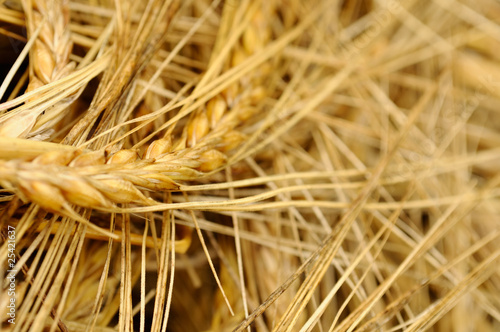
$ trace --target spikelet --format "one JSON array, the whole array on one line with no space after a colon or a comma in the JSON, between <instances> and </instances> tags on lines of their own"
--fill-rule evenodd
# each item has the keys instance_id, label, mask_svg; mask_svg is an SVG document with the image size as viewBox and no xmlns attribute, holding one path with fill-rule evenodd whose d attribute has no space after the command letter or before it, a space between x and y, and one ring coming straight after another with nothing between
<instances>
[{"instance_id":1,"label":"spikelet","mask_svg":"<svg viewBox=\"0 0 500 332\"><path fill-rule=\"evenodd\" d=\"M198 157L201 163L197 168L200 172L210 172L215 170L224 165L227 160L227 158L225 154L215 149L211 149L203 153Z\"/></svg>"},{"instance_id":2,"label":"spikelet","mask_svg":"<svg viewBox=\"0 0 500 332\"><path fill-rule=\"evenodd\" d=\"M36 29L40 27L40 32L30 51L30 80L26 92L31 92L68 75L75 69L75 64L69 60L72 49L71 35L68 27L69 21L69 4L67 0L44 1L40 0L23 0L23 5L27 19L28 35L33 34ZM41 105L24 110L5 121L0 118L0 136L19 137L32 137L36 139L47 139L54 130L57 120L61 118L78 94L72 94L48 108ZM38 97L34 96L27 102L36 102Z\"/></svg>"},{"instance_id":3,"label":"spikelet","mask_svg":"<svg viewBox=\"0 0 500 332\"><path fill-rule=\"evenodd\" d=\"M202 138L208 133L210 128L207 115L205 112L199 112L194 118L187 126L187 148L192 147Z\"/></svg>"},{"instance_id":4,"label":"spikelet","mask_svg":"<svg viewBox=\"0 0 500 332\"><path fill-rule=\"evenodd\" d=\"M52 185L42 181L26 179L22 177L23 175L21 172L18 182L19 188L24 195L31 201L39 205L45 209L52 212L61 212L63 208L66 203L66 199L58 188Z\"/></svg>"},{"instance_id":5,"label":"spikelet","mask_svg":"<svg viewBox=\"0 0 500 332\"><path fill-rule=\"evenodd\" d=\"M69 167L77 167L94 166L101 165L105 164L106 159L103 151L92 151L94 152L90 152L84 153L79 155L75 158L69 163Z\"/></svg>"},{"instance_id":6,"label":"spikelet","mask_svg":"<svg viewBox=\"0 0 500 332\"><path fill-rule=\"evenodd\" d=\"M163 138L154 141L150 144L144 154L143 159L157 158L159 156L172 151L172 142L170 138Z\"/></svg>"},{"instance_id":7,"label":"spikelet","mask_svg":"<svg viewBox=\"0 0 500 332\"><path fill-rule=\"evenodd\" d=\"M104 207L109 208L113 206L102 194L91 185L81 178L64 175L61 175L58 180L59 188L66 199L72 204L88 208L95 208Z\"/></svg>"},{"instance_id":8,"label":"spikelet","mask_svg":"<svg viewBox=\"0 0 500 332\"><path fill-rule=\"evenodd\" d=\"M217 123L219 122L226 111L227 109L227 105L225 99L220 95L218 95L211 99L210 99L206 106L207 110L207 116L209 120L210 126L212 129L216 127Z\"/></svg>"},{"instance_id":9,"label":"spikelet","mask_svg":"<svg viewBox=\"0 0 500 332\"><path fill-rule=\"evenodd\" d=\"M130 149L123 149L125 150L120 150L114 154L110 157L108 159L106 163L109 164L126 164L134 162L138 159L138 155L136 150Z\"/></svg>"},{"instance_id":10,"label":"spikelet","mask_svg":"<svg viewBox=\"0 0 500 332\"><path fill-rule=\"evenodd\" d=\"M33 160L33 164L48 165L52 165L67 166L72 161L79 155L81 154L81 151L75 150L73 151L50 151L46 153L40 155Z\"/></svg>"},{"instance_id":11,"label":"spikelet","mask_svg":"<svg viewBox=\"0 0 500 332\"><path fill-rule=\"evenodd\" d=\"M144 204L150 204L151 200L147 199L142 192L135 187L131 182L118 178L105 178L98 181L93 181L93 186L97 189L107 198L111 201L117 203L125 203L136 202Z\"/></svg>"}]
</instances>

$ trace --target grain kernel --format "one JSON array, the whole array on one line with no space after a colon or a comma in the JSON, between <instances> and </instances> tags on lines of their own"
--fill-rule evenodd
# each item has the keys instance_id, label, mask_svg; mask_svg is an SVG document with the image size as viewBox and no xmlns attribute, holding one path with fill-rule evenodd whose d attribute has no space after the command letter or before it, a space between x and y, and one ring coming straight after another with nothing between
<instances>
[{"instance_id":1,"label":"grain kernel","mask_svg":"<svg viewBox=\"0 0 500 332\"><path fill-rule=\"evenodd\" d=\"M32 110L28 109L23 111L22 111L14 117L8 119L0 123L0 136L11 137L17 137L24 138L35 124L40 112L36 112Z\"/></svg>"},{"instance_id":2,"label":"grain kernel","mask_svg":"<svg viewBox=\"0 0 500 332\"><path fill-rule=\"evenodd\" d=\"M170 137L167 138L163 138L153 141L148 147L145 153L143 158L145 159L156 158L161 155L172 151L172 142Z\"/></svg>"},{"instance_id":3,"label":"grain kernel","mask_svg":"<svg viewBox=\"0 0 500 332\"><path fill-rule=\"evenodd\" d=\"M119 203L127 203L134 202L149 203L150 201L144 196L142 192L135 187L132 183L116 178L111 178L107 179L103 179L99 181L96 181L96 186L102 193L105 196L114 202Z\"/></svg>"},{"instance_id":4,"label":"grain kernel","mask_svg":"<svg viewBox=\"0 0 500 332\"><path fill-rule=\"evenodd\" d=\"M244 50L240 48L236 48L233 52L231 59L231 66L234 67L238 66L239 65L245 61L248 57Z\"/></svg>"},{"instance_id":5,"label":"grain kernel","mask_svg":"<svg viewBox=\"0 0 500 332\"><path fill-rule=\"evenodd\" d=\"M203 173L195 169L187 167L180 167L176 169L168 171L168 177L172 179L173 180L192 180L200 177L204 174Z\"/></svg>"},{"instance_id":6,"label":"grain kernel","mask_svg":"<svg viewBox=\"0 0 500 332\"><path fill-rule=\"evenodd\" d=\"M204 172L209 172L214 170L218 168L224 164L227 160L227 159L226 155L219 151L213 149L207 151L200 155L199 160L200 158L201 164L198 168L199 171Z\"/></svg>"},{"instance_id":7,"label":"grain kernel","mask_svg":"<svg viewBox=\"0 0 500 332\"><path fill-rule=\"evenodd\" d=\"M62 193L67 200L71 203L80 206L89 208L98 207L110 207L113 205L108 201L107 201L101 193L89 184L84 180L78 178L66 176L61 176L62 181L59 184Z\"/></svg>"},{"instance_id":8,"label":"grain kernel","mask_svg":"<svg viewBox=\"0 0 500 332\"><path fill-rule=\"evenodd\" d=\"M196 143L198 141L208 133L209 129L209 125L207 116L205 112L199 112L194 118L188 125L187 132L187 146L190 147L194 146Z\"/></svg>"},{"instance_id":9,"label":"grain kernel","mask_svg":"<svg viewBox=\"0 0 500 332\"><path fill-rule=\"evenodd\" d=\"M237 131L234 131L234 130L224 135L223 140L222 146L218 149L222 152L227 152L235 148L241 144L247 137L247 136Z\"/></svg>"},{"instance_id":10,"label":"grain kernel","mask_svg":"<svg viewBox=\"0 0 500 332\"><path fill-rule=\"evenodd\" d=\"M225 101L222 96L218 95L213 98L209 100L206 107L207 111L207 116L209 120L211 128L215 128L217 124L224 114L227 108L226 102Z\"/></svg>"},{"instance_id":11,"label":"grain kernel","mask_svg":"<svg viewBox=\"0 0 500 332\"><path fill-rule=\"evenodd\" d=\"M154 121L150 121L142 127L137 131L138 136L141 137L145 137L147 136L154 131L155 126L154 125ZM150 108L146 103L142 103L138 108L135 118L139 118L142 116L148 115L152 112Z\"/></svg>"},{"instance_id":12,"label":"grain kernel","mask_svg":"<svg viewBox=\"0 0 500 332\"><path fill-rule=\"evenodd\" d=\"M255 105L259 102L263 100L266 96L266 91L264 87L262 86L257 86L259 87L254 87L250 92L249 96L249 100L250 104Z\"/></svg>"},{"instance_id":13,"label":"grain kernel","mask_svg":"<svg viewBox=\"0 0 500 332\"><path fill-rule=\"evenodd\" d=\"M237 114L237 118L240 123L248 120L249 119L259 111L256 107L246 106L247 107L242 107L241 110L239 110Z\"/></svg>"},{"instance_id":14,"label":"grain kernel","mask_svg":"<svg viewBox=\"0 0 500 332\"><path fill-rule=\"evenodd\" d=\"M61 212L66 201L59 189L51 185L41 181L34 180L30 181L28 180L20 179L19 182L21 192L30 200L45 209L52 212Z\"/></svg>"},{"instance_id":15,"label":"grain kernel","mask_svg":"<svg viewBox=\"0 0 500 332\"><path fill-rule=\"evenodd\" d=\"M259 33L256 26L250 25L244 32L242 38L243 45L246 52L250 55L263 48L264 43L259 34Z\"/></svg>"},{"instance_id":16,"label":"grain kernel","mask_svg":"<svg viewBox=\"0 0 500 332\"><path fill-rule=\"evenodd\" d=\"M77 150L73 151L50 151L43 154L35 158L33 161L34 164L43 165L54 165L67 166L75 157L81 153L80 151Z\"/></svg>"},{"instance_id":17,"label":"grain kernel","mask_svg":"<svg viewBox=\"0 0 500 332\"><path fill-rule=\"evenodd\" d=\"M101 165L105 164L105 160L104 153L103 151L94 151L86 153L85 153L78 156L68 165L71 167L79 167L92 166Z\"/></svg>"},{"instance_id":18,"label":"grain kernel","mask_svg":"<svg viewBox=\"0 0 500 332\"><path fill-rule=\"evenodd\" d=\"M164 175L160 173L153 173L149 174L142 175L139 177L148 181L148 189L155 190L166 191L164 190L170 191L179 189L179 185L172 180L169 176Z\"/></svg>"},{"instance_id":19,"label":"grain kernel","mask_svg":"<svg viewBox=\"0 0 500 332\"><path fill-rule=\"evenodd\" d=\"M232 108L233 107L237 97L239 95L240 91L240 87L238 83L234 83L229 86L229 87L222 91L222 94L224 97L228 106L228 108Z\"/></svg>"},{"instance_id":20,"label":"grain kernel","mask_svg":"<svg viewBox=\"0 0 500 332\"><path fill-rule=\"evenodd\" d=\"M35 77L31 78L26 90L26 92L30 92L44 85L42 81ZM28 102L30 102L35 101L38 97L39 96L34 96L30 98L29 97Z\"/></svg>"},{"instance_id":21,"label":"grain kernel","mask_svg":"<svg viewBox=\"0 0 500 332\"><path fill-rule=\"evenodd\" d=\"M40 40L36 40L34 47L34 54L33 58L35 62L34 69L36 74L41 80L41 81L46 84L52 81L52 75L55 65L51 50L42 42Z\"/></svg>"},{"instance_id":22,"label":"grain kernel","mask_svg":"<svg viewBox=\"0 0 500 332\"><path fill-rule=\"evenodd\" d=\"M131 163L137 160L138 159L138 155L136 150L134 149L124 149L118 151L111 156L108 160L106 164L124 164Z\"/></svg>"}]
</instances>

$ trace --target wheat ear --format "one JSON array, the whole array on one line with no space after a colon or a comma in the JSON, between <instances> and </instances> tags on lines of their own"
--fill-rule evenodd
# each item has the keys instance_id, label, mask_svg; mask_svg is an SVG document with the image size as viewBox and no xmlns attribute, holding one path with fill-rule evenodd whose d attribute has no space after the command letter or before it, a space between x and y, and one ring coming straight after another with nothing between
<instances>
[{"instance_id":1,"label":"wheat ear","mask_svg":"<svg viewBox=\"0 0 500 332\"><path fill-rule=\"evenodd\" d=\"M140 190L178 190L179 186L175 181L196 179L226 165L228 153L243 142L245 135L235 128L260 112L257 104L265 95L262 81L268 67L264 65L250 76L242 78L222 92L209 100L206 105L194 112L185 126L181 137L173 143L170 136L153 141L147 148L142 159L134 149L123 149L110 156L106 156L104 151L52 151L41 154L31 162L19 160L4 161L0 162L1 174L0 181L4 186L22 194L25 199L37 203L48 210L62 212L61 207L67 202L84 207L101 208L108 209L119 203L155 204L153 200L145 197ZM231 68L241 63L242 59L262 49L266 41L258 38L270 38L270 34L263 22L263 14L258 12L251 20L251 24L235 46L227 62L227 68Z\"/></svg>"},{"instance_id":2,"label":"wheat ear","mask_svg":"<svg viewBox=\"0 0 500 332\"><path fill-rule=\"evenodd\" d=\"M29 83L26 92L34 91L42 86L58 80L70 74L75 69L75 63L70 61L70 56L72 49L71 33L68 27L69 21L69 9L67 0L46 1L40 0L22 1L27 23L28 32L29 36L41 25L41 30L30 51ZM0 119L0 136L21 137L30 137L45 138L54 131L53 126L64 115L65 111L75 98L77 94L73 95L47 108L42 105L33 107L19 112L14 116L10 116ZM37 100L35 95L32 99Z\"/></svg>"}]
</instances>

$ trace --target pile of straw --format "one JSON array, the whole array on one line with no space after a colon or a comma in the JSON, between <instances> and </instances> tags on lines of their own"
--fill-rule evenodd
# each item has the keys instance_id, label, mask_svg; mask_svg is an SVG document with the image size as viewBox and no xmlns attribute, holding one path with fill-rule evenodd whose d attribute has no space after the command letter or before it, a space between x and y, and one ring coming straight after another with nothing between
<instances>
[{"instance_id":1,"label":"pile of straw","mask_svg":"<svg viewBox=\"0 0 500 332\"><path fill-rule=\"evenodd\" d=\"M494 0L352 0L225 0L98 0L7 0L0 3L0 42L3 78L0 87L0 276L0 321L5 331L500 331L500 305L500 4Z\"/></svg>"}]
</instances>

